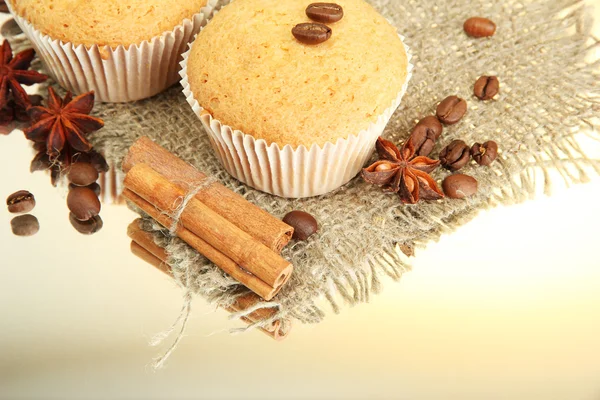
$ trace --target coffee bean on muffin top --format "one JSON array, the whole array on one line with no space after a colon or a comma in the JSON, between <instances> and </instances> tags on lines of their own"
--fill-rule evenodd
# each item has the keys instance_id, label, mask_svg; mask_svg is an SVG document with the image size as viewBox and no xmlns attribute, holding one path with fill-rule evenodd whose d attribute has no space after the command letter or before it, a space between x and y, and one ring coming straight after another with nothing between
<instances>
[{"instance_id":1,"label":"coffee bean on muffin top","mask_svg":"<svg viewBox=\"0 0 600 400\"><path fill-rule=\"evenodd\" d=\"M318 23L306 16L306 10L311 2L304 0L273 1L269 0L235 0L220 10L200 33L193 45L187 62L187 77L191 91L201 107L215 119L234 129L271 144L276 143L282 148L288 144L293 148L303 145L309 148L314 144L322 146L327 142L336 143L338 139L358 134L374 123L394 103L407 79L408 56L395 28L369 4L362 0L341 0L336 2L343 10L343 18L329 26L333 31L331 37L322 43L307 45L292 35L292 29L299 24Z\"/></svg>"}]
</instances>

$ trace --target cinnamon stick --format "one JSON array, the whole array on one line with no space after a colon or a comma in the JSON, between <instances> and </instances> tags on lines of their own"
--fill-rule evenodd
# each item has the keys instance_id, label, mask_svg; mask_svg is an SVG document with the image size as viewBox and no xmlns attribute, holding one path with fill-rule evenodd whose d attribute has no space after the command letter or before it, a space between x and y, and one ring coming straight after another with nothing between
<instances>
[{"instance_id":1,"label":"cinnamon stick","mask_svg":"<svg viewBox=\"0 0 600 400\"><path fill-rule=\"evenodd\" d=\"M278 288L291 273L294 266L272 250L213 211L203 203L194 198L190 199L186 206L180 206L188 193L145 164L138 164L129 171L125 179L125 186L139 196L165 213L181 212L180 223L187 229L225 255L246 271L260 279L270 286ZM183 207L182 211L177 209Z\"/></svg>"},{"instance_id":2,"label":"cinnamon stick","mask_svg":"<svg viewBox=\"0 0 600 400\"><path fill-rule=\"evenodd\" d=\"M131 248L133 253L147 262L156 267L160 270L172 276L171 268L167 263L167 255L165 250L159 246L155 244L154 239L152 234L141 229L140 224L141 219L137 219L129 225L128 232L129 236L132 240ZM253 293L248 294L237 298L235 303L230 307L236 312L242 311L254 306L261 301L260 297ZM274 311L273 309L259 309L248 316L254 320L262 320L272 318Z\"/></svg>"},{"instance_id":3,"label":"cinnamon stick","mask_svg":"<svg viewBox=\"0 0 600 400\"><path fill-rule=\"evenodd\" d=\"M248 201L238 194L217 183L213 183L196 194L195 198L224 218L266 246L278 253L291 239L294 229ZM143 163L147 164L170 181L181 187L184 191L188 192L207 180L206 175L146 137L141 137L131 147L122 164L124 172L129 172L135 165Z\"/></svg>"},{"instance_id":4,"label":"cinnamon stick","mask_svg":"<svg viewBox=\"0 0 600 400\"><path fill-rule=\"evenodd\" d=\"M156 257L166 262L167 258L168 258L165 249L156 244L151 234L143 230L140 225L142 221L139 217L131 223L128 227L127 232L128 237L134 241L140 244L148 251Z\"/></svg>"},{"instance_id":5,"label":"cinnamon stick","mask_svg":"<svg viewBox=\"0 0 600 400\"><path fill-rule=\"evenodd\" d=\"M172 277L172 273L170 267L141 246L137 242L133 241L131 243L131 250L134 255L153 266L162 272ZM276 340L282 340L288 335L289 331L284 331L282 328L282 320L275 320L267 327L259 329L266 334ZM262 309L250 314L246 317L242 317L239 319L248 324L252 324L260 320L255 317L260 315L262 319L263 314L266 318L270 318L274 315L274 311L268 311L272 309ZM251 301L251 297L254 297L260 300L255 294L250 293L238 299L244 302ZM245 310L242 308L233 306L225 309L231 313L239 312ZM264 311L264 312L258 314L258 311ZM236 306L238 303L236 300Z\"/></svg>"},{"instance_id":6,"label":"cinnamon stick","mask_svg":"<svg viewBox=\"0 0 600 400\"><path fill-rule=\"evenodd\" d=\"M130 246L131 252L139 258L146 262L150 264L167 275L172 276L172 272L170 266L168 265L145 248L137 242L132 240Z\"/></svg>"},{"instance_id":7,"label":"cinnamon stick","mask_svg":"<svg viewBox=\"0 0 600 400\"><path fill-rule=\"evenodd\" d=\"M283 340L289 334L289 330L284 332L282 325L282 320L276 320L267 328L258 328L263 332L277 341ZM257 321L249 317L242 317L239 319L248 324L252 324ZM226 308L227 312L234 313L241 311L234 308Z\"/></svg>"},{"instance_id":8,"label":"cinnamon stick","mask_svg":"<svg viewBox=\"0 0 600 400\"><path fill-rule=\"evenodd\" d=\"M248 294L237 298L230 308L234 312L241 312L250 308L261 302L261 299L257 296L253 294ZM272 308L262 308L253 312L246 317L252 322L269 319L273 317L276 311ZM281 327L278 321L274 321L273 325L267 328L268 331L273 332ZM279 324L275 324L276 322Z\"/></svg>"},{"instance_id":9,"label":"cinnamon stick","mask_svg":"<svg viewBox=\"0 0 600 400\"><path fill-rule=\"evenodd\" d=\"M156 245L151 234L142 230L139 225L140 219L133 221L127 232L133 234L137 240L132 240L131 245L131 249L132 253L141 259L152 265L156 268L172 277L172 272L170 266L166 263L167 257L166 252L161 247ZM243 311L253 306L262 300L258 296L252 293L238 297L232 306L226 309L231 313ZM275 314L275 310L271 308L267 308L257 310L247 316L240 319L249 324L262 320L271 319ZM289 331L283 331L282 320L275 320L270 326L260 329L274 339L280 340L286 337ZM157 252L163 256L158 256L154 255L155 247L161 250ZM153 249L153 251L148 250L145 246Z\"/></svg>"},{"instance_id":10,"label":"cinnamon stick","mask_svg":"<svg viewBox=\"0 0 600 400\"><path fill-rule=\"evenodd\" d=\"M180 225L176 232L177 236L193 248L202 254L225 272L258 295L266 300L271 300L281 289L283 285L287 282L287 278L277 287L272 287L257 277L248 273L229 258L209 244L185 228ZM122 195L129 200L166 228L170 228L173 224L173 220L159 210L153 205L134 193L126 187Z\"/></svg>"}]
</instances>

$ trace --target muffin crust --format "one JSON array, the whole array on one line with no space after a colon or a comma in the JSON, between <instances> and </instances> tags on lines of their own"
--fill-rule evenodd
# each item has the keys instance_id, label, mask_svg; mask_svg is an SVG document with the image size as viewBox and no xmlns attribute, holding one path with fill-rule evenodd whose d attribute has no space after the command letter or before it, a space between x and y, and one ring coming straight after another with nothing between
<instances>
[{"instance_id":1,"label":"muffin crust","mask_svg":"<svg viewBox=\"0 0 600 400\"><path fill-rule=\"evenodd\" d=\"M310 1L304 0L235 0L220 11L199 35L193 46L188 61L188 79L195 98L204 109L223 123L270 144L298 146L324 145L363 131L388 108L397 97L407 77L407 55L395 28L363 0L337 0L344 9L343 20L328 25L333 29L333 36L327 41L317 45L305 45L295 39L290 30L298 23L311 22L304 12Z\"/></svg>"},{"instance_id":2,"label":"muffin crust","mask_svg":"<svg viewBox=\"0 0 600 400\"><path fill-rule=\"evenodd\" d=\"M207 4L207 0L44 0L8 0L16 13L27 20L37 29L51 38L73 43L77 45L82 44L88 47L95 45L103 46L107 45L115 48L121 45L128 47L160 35L164 32L171 31L185 20L190 18L201 10Z\"/></svg>"}]
</instances>

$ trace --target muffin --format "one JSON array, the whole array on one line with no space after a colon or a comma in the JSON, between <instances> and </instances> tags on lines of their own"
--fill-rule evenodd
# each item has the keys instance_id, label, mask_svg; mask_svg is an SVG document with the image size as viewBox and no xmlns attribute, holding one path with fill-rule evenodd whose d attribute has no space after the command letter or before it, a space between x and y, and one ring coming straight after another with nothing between
<instances>
[{"instance_id":1,"label":"muffin","mask_svg":"<svg viewBox=\"0 0 600 400\"><path fill-rule=\"evenodd\" d=\"M96 99L106 102L126 102L151 97L177 82L181 55L213 11L216 0L111 0L95 1L53 0L8 0L7 3L16 21L26 34L51 73L61 86L76 93L96 91Z\"/></svg>"},{"instance_id":2,"label":"muffin","mask_svg":"<svg viewBox=\"0 0 600 400\"><path fill-rule=\"evenodd\" d=\"M331 38L320 44L306 44L295 38L291 30L298 24L312 22L305 12L310 0L235 0L223 8L199 34L184 58L182 73L184 93L205 127L221 161L229 173L239 180L259 190L285 197L306 197L324 194L345 184L358 173L373 151L375 142L399 104L408 82L411 68L408 52L395 28L363 0L340 0L336 3L343 8L343 18L337 22L327 24L332 30Z\"/></svg>"}]
</instances>

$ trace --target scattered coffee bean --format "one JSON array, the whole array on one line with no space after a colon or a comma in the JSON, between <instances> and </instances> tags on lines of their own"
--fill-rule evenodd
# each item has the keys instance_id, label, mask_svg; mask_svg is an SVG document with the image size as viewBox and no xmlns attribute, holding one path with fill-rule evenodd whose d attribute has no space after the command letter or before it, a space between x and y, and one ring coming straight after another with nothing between
<instances>
[{"instance_id":1,"label":"scattered coffee bean","mask_svg":"<svg viewBox=\"0 0 600 400\"><path fill-rule=\"evenodd\" d=\"M482 100L489 100L499 93L499 79L495 76L481 76L476 82L474 86L474 95Z\"/></svg>"},{"instance_id":2,"label":"scattered coffee bean","mask_svg":"<svg viewBox=\"0 0 600 400\"><path fill-rule=\"evenodd\" d=\"M428 156L432 151L436 141L442 133L443 128L436 116L428 116L419 121L411 133L410 138L415 149L415 154L419 156Z\"/></svg>"},{"instance_id":3,"label":"scattered coffee bean","mask_svg":"<svg viewBox=\"0 0 600 400\"><path fill-rule=\"evenodd\" d=\"M462 174L455 174L449 176L445 178L442 184L443 191L447 197L454 199L460 199L472 196L477 192L478 183L476 179L470 176Z\"/></svg>"},{"instance_id":4,"label":"scattered coffee bean","mask_svg":"<svg viewBox=\"0 0 600 400\"><path fill-rule=\"evenodd\" d=\"M92 184L98 180L99 174L96 168L90 163L77 162L71 165L68 172L68 180L73 184L77 186L88 186Z\"/></svg>"},{"instance_id":5,"label":"scattered coffee bean","mask_svg":"<svg viewBox=\"0 0 600 400\"><path fill-rule=\"evenodd\" d=\"M465 100L456 96L449 96L442 101L437 107L436 114L439 120L447 125L451 125L455 124L460 121L465 114L467 110L467 104Z\"/></svg>"},{"instance_id":6,"label":"scattered coffee bean","mask_svg":"<svg viewBox=\"0 0 600 400\"><path fill-rule=\"evenodd\" d=\"M69 191L67 198L67 205L69 209L74 215L78 219L81 221L86 221L99 214L101 207L100 201L94 191L86 187L77 187Z\"/></svg>"},{"instance_id":7,"label":"scattered coffee bean","mask_svg":"<svg viewBox=\"0 0 600 400\"><path fill-rule=\"evenodd\" d=\"M306 212L300 211L292 211L283 218L283 222L289 225L294 228L293 239L304 241L314 234L318 231L318 224L314 217Z\"/></svg>"},{"instance_id":8,"label":"scattered coffee bean","mask_svg":"<svg viewBox=\"0 0 600 400\"><path fill-rule=\"evenodd\" d=\"M39 231L40 227L38 219L35 216L28 214L24 215L18 216L11 220L11 228L14 235L23 237L35 235Z\"/></svg>"},{"instance_id":9,"label":"scattered coffee bean","mask_svg":"<svg viewBox=\"0 0 600 400\"><path fill-rule=\"evenodd\" d=\"M317 23L302 23L295 26L292 30L294 37L299 41L305 44L313 45L325 42L330 38L332 34L332 30L327 26L323 24Z\"/></svg>"},{"instance_id":10,"label":"scattered coffee bean","mask_svg":"<svg viewBox=\"0 0 600 400\"><path fill-rule=\"evenodd\" d=\"M99 197L101 194L101 186L97 183L93 183L93 184L86 186L84 186L94 191L95 194ZM71 190L75 188L80 187L72 183L70 184L69 185L69 190Z\"/></svg>"},{"instance_id":11,"label":"scattered coffee bean","mask_svg":"<svg viewBox=\"0 0 600 400\"><path fill-rule=\"evenodd\" d=\"M471 155L478 164L482 166L488 166L492 164L497 157L498 149L497 143L493 141L488 141L481 145L480 143L476 143L472 146L471 151Z\"/></svg>"},{"instance_id":12,"label":"scattered coffee bean","mask_svg":"<svg viewBox=\"0 0 600 400\"><path fill-rule=\"evenodd\" d=\"M462 168L469 162L470 158L470 148L464 141L460 140L454 140L447 146L441 151L439 158L443 167L453 171L456 171Z\"/></svg>"},{"instance_id":13,"label":"scattered coffee bean","mask_svg":"<svg viewBox=\"0 0 600 400\"><path fill-rule=\"evenodd\" d=\"M30 212L35 207L36 203L35 199L33 194L28 191L24 190L20 190L8 196L7 201L8 210L10 213L14 213L18 214Z\"/></svg>"},{"instance_id":14,"label":"scattered coffee bean","mask_svg":"<svg viewBox=\"0 0 600 400\"><path fill-rule=\"evenodd\" d=\"M311 19L318 22L325 23L333 23L338 21L342 19L344 14L343 9L340 5L333 3L313 3L308 6L306 10L306 15Z\"/></svg>"},{"instance_id":15,"label":"scattered coffee bean","mask_svg":"<svg viewBox=\"0 0 600 400\"><path fill-rule=\"evenodd\" d=\"M436 141L442 133L443 129L443 127L439 120L436 116L427 116L420 120L417 124L417 126L425 126L430 130L432 131L435 136Z\"/></svg>"},{"instance_id":16,"label":"scattered coffee bean","mask_svg":"<svg viewBox=\"0 0 600 400\"><path fill-rule=\"evenodd\" d=\"M86 235L91 235L96 233L102 229L103 225L103 220L99 215L95 216L90 219L86 221L82 221L78 220L74 214L70 212L69 219L73 227L80 233Z\"/></svg>"},{"instance_id":17,"label":"scattered coffee bean","mask_svg":"<svg viewBox=\"0 0 600 400\"><path fill-rule=\"evenodd\" d=\"M496 30L496 26L494 22L486 18L478 17L474 17L466 20L463 27L465 32L470 36L475 38L488 37L494 35Z\"/></svg>"}]
</instances>

